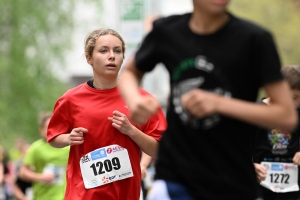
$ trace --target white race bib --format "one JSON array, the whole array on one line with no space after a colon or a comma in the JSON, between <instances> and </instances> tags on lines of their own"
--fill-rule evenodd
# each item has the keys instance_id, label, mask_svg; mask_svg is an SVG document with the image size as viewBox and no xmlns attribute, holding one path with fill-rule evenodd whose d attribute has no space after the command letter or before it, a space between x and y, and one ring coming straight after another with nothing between
<instances>
[{"instance_id":1,"label":"white race bib","mask_svg":"<svg viewBox=\"0 0 300 200\"><path fill-rule=\"evenodd\" d=\"M267 175L265 180L261 182L261 185L274 192L281 193L283 193L295 191L299 191L298 180L298 166L292 163L285 163L267 162L263 162L261 163L267 170Z\"/></svg>"},{"instance_id":2,"label":"white race bib","mask_svg":"<svg viewBox=\"0 0 300 200\"><path fill-rule=\"evenodd\" d=\"M98 187L109 183L128 178L133 176L132 168L131 165L127 149L124 148L118 145L112 145L97 149L81 157L80 162L80 166L83 179L86 190L87 189Z\"/></svg>"}]
</instances>

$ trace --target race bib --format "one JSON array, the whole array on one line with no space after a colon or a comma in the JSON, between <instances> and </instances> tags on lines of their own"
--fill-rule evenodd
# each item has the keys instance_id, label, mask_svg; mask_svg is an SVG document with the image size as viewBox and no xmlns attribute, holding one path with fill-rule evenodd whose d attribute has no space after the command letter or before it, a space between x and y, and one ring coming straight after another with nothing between
<instances>
[{"instance_id":1,"label":"race bib","mask_svg":"<svg viewBox=\"0 0 300 200\"><path fill-rule=\"evenodd\" d=\"M64 183L65 169L65 167L60 166L56 166L53 164L48 164L44 167L43 172L43 174L54 174L54 179L51 184L55 184L60 185Z\"/></svg>"},{"instance_id":2,"label":"race bib","mask_svg":"<svg viewBox=\"0 0 300 200\"><path fill-rule=\"evenodd\" d=\"M84 183L86 189L94 188L120 180L132 177L133 175L132 169L127 149L124 148L118 145L112 145L97 149L81 157L80 162L80 166L83 179Z\"/></svg>"},{"instance_id":3,"label":"race bib","mask_svg":"<svg viewBox=\"0 0 300 200\"><path fill-rule=\"evenodd\" d=\"M295 191L299 191L298 180L298 166L292 163L285 163L267 162L263 162L261 163L267 170L267 175L265 180L261 182L261 185L274 192L279 193L283 193Z\"/></svg>"}]
</instances>

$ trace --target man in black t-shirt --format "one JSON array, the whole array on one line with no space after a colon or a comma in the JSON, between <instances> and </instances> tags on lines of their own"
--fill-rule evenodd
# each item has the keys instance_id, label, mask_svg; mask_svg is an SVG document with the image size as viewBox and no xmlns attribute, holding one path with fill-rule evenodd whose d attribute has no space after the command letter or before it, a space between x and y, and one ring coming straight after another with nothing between
<instances>
[{"instance_id":1,"label":"man in black t-shirt","mask_svg":"<svg viewBox=\"0 0 300 200\"><path fill-rule=\"evenodd\" d=\"M298 122L298 126L293 132L278 128L268 129L260 128L256 128L254 132L253 149L253 160L257 173L257 178L261 184L261 188L264 200L300 200L300 195L299 186L300 181L299 177L300 153L300 148L299 144L300 140L300 125ZM287 66L282 68L282 73L289 84L292 91L292 96L296 110L297 108L298 115L300 118L300 66ZM271 103L271 98L265 98L260 102L267 105Z\"/></svg>"},{"instance_id":2,"label":"man in black t-shirt","mask_svg":"<svg viewBox=\"0 0 300 200\"><path fill-rule=\"evenodd\" d=\"M230 0L193 0L194 9L192 13L171 16L159 19L154 22L152 31L148 33L134 57L127 62L121 74L119 88L127 103L131 114L131 119L138 124L143 124L150 115L155 113L159 105L153 98L143 97L138 93L138 85L145 73L152 70L159 63L163 63L167 69L170 75L171 92L167 114L168 127L161 139L155 167L156 172L153 186L148 197L149 200L180 199L222 199L253 200L259 197L257 191L258 186L252 161L251 144L252 124L267 127L283 127L287 129L295 128L297 121L296 113L293 107L289 89L280 72L281 64L272 36L267 30L251 22L236 17L225 10ZM265 91L275 101L271 106L259 105L255 103L260 87L264 87Z\"/></svg>"}]
</instances>

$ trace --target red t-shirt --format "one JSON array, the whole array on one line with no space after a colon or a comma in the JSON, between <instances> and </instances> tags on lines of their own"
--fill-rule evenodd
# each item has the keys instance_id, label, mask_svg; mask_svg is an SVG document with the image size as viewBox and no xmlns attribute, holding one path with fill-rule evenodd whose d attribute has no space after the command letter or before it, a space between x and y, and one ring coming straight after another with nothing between
<instances>
[{"instance_id":1,"label":"red t-shirt","mask_svg":"<svg viewBox=\"0 0 300 200\"><path fill-rule=\"evenodd\" d=\"M111 122L107 118L112 116L113 111L118 110L128 117L129 111L127 106L120 94L117 87L105 90L100 90L92 88L85 83L67 91L63 96L59 98L54 107L54 111L48 127L47 140L49 142L58 135L63 134L70 133L73 128L82 127L88 129L88 133L84 134L84 143L80 145L71 146L70 151L67 169L67 184L65 200L97 199L110 200L138 200L140 195L140 183L141 179L140 160L140 148L128 136L123 134L113 127ZM132 167L134 176L130 178L124 179L94 188L90 189L85 189L80 169L80 158L84 155L92 151L113 144L117 144L127 149ZM167 125L163 111L160 109L157 115L155 115L144 125L138 128L143 132L151 136L157 140L159 140ZM150 95L145 91L140 88L140 92L145 95Z\"/></svg>"}]
</instances>

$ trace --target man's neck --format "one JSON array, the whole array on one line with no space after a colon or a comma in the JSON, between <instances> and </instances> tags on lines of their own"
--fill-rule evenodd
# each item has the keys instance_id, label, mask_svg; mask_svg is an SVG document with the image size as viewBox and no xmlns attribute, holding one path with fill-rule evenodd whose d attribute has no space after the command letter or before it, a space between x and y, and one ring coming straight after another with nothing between
<instances>
[{"instance_id":1,"label":"man's neck","mask_svg":"<svg viewBox=\"0 0 300 200\"><path fill-rule=\"evenodd\" d=\"M197 34L202 34L204 35L211 34L217 31L226 24L229 19L229 14L227 13L215 16L209 16L198 12L194 12L191 17L189 22L189 26L192 31Z\"/></svg>"}]
</instances>

